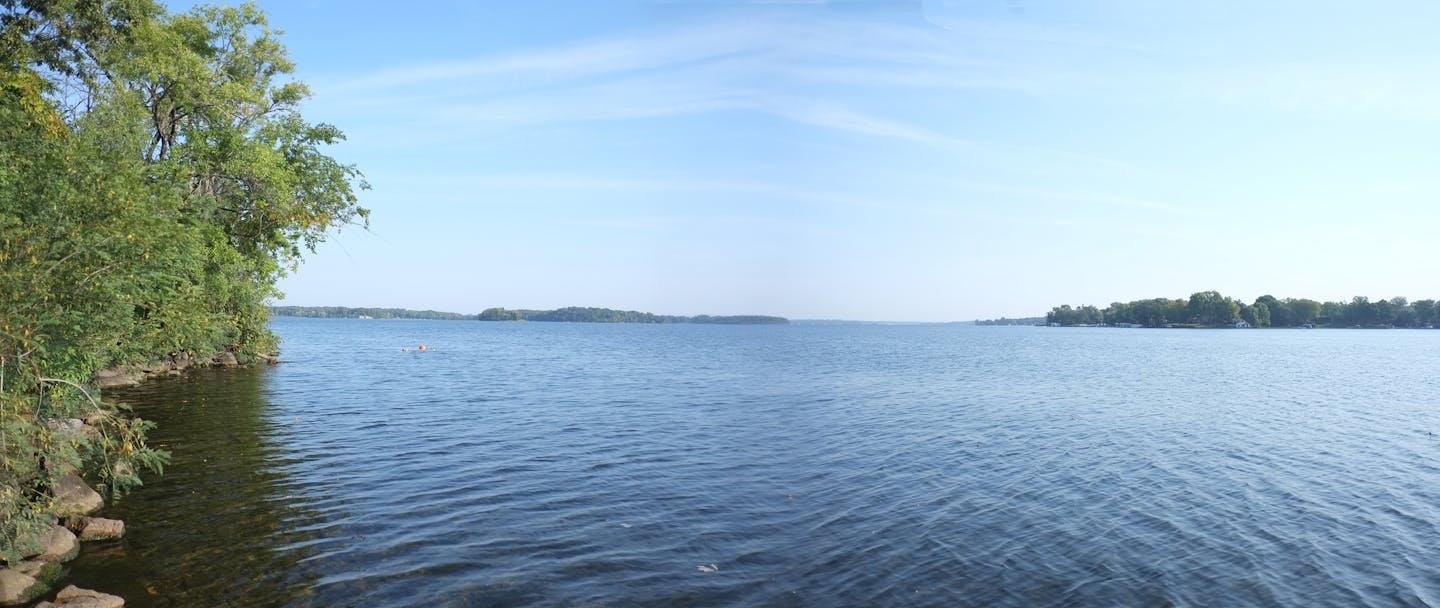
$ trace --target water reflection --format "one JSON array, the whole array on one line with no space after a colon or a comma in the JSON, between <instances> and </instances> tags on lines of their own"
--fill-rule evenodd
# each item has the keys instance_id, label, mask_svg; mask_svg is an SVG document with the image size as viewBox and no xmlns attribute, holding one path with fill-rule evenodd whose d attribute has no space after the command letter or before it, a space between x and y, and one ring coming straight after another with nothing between
<instances>
[{"instance_id":1,"label":"water reflection","mask_svg":"<svg viewBox=\"0 0 1440 608\"><path fill-rule=\"evenodd\" d=\"M147 476L147 485L111 505L103 515L127 520L127 534L123 541L88 543L63 582L123 595L129 607L306 604L306 591L318 575L303 562L317 542L323 541L326 511L322 496L313 496L295 483L280 442L265 388L271 369L202 371L182 377L152 381L128 391L107 393L107 397L131 404L139 415L159 424L150 436L153 445L172 452L172 461L162 477Z\"/></svg>"}]
</instances>

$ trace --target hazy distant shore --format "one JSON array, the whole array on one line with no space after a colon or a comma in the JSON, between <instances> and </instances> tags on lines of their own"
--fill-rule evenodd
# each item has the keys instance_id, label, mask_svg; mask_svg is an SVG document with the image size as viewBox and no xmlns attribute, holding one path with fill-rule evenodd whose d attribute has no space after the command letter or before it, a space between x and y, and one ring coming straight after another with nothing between
<instances>
[{"instance_id":1,"label":"hazy distant shore","mask_svg":"<svg viewBox=\"0 0 1440 608\"><path fill-rule=\"evenodd\" d=\"M652 313L589 307L569 307L552 310L489 308L477 315L439 311L396 308L273 306L270 311L276 316L316 318L398 319L506 321L561 322L591 323L694 324L756 325L761 324L789 324L789 320L783 317L763 315L732 315L726 316L698 315L694 316L660 315Z\"/></svg>"}]
</instances>

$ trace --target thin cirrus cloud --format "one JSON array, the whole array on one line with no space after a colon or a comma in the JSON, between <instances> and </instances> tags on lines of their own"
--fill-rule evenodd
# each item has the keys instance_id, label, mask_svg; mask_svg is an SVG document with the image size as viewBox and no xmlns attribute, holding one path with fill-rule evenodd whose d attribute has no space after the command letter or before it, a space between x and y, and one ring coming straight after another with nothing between
<instances>
[{"instance_id":1,"label":"thin cirrus cloud","mask_svg":"<svg viewBox=\"0 0 1440 608\"><path fill-rule=\"evenodd\" d=\"M499 131L521 131L539 125L648 120L729 112L750 113L825 132L912 146L972 167L1042 167L1037 169L1126 176L1147 171L1133 162L1093 152L1078 152L969 136L950 124L935 124L927 114L907 113L892 102L897 89L994 92L1005 95L1079 94L1108 77L1075 68L1077 52L1112 52L1118 45L1108 39L1060 33L1046 38L1046 28L996 28L996 33L962 37L955 29L985 30L974 22L950 23L948 29L929 24L823 19L801 23L777 21L714 22L479 58L384 70L321 84L332 103L368 113L387 105L406 108L391 121L368 128L395 136L367 138L416 148L437 143L461 146ZM1117 193L1070 193L1062 198L1076 204L1174 213L1175 206ZM800 187L790 200L844 196ZM1004 46L1007 38L1049 42L1018 50ZM1032 199L1054 198L1054 192L1007 193Z\"/></svg>"},{"instance_id":2,"label":"thin cirrus cloud","mask_svg":"<svg viewBox=\"0 0 1440 608\"><path fill-rule=\"evenodd\" d=\"M694 62L758 48L759 32L752 28L697 28L683 32L599 40L548 49L424 65L387 69L333 82L329 88L337 92L367 92L432 83L485 83L500 87L602 76L609 76Z\"/></svg>"},{"instance_id":3,"label":"thin cirrus cloud","mask_svg":"<svg viewBox=\"0 0 1440 608\"><path fill-rule=\"evenodd\" d=\"M1196 97L1205 97L1223 105L1261 108L1291 112L1300 112L1317 117L1386 117L1393 120L1433 121L1440 118L1440 86L1431 79L1416 76L1440 71L1440 55L1415 55L1404 57L1393 57L1383 61L1353 60L1341 62L1325 61L1289 62L1219 68L1201 74L1185 84L1187 93Z\"/></svg>"},{"instance_id":4,"label":"thin cirrus cloud","mask_svg":"<svg viewBox=\"0 0 1440 608\"><path fill-rule=\"evenodd\" d=\"M819 90L813 85L875 91L902 86L1025 90L1039 85L1004 63L968 57L932 28L866 23L824 23L801 26L774 23L716 24L506 55L386 70L320 85L335 97L371 106L382 105L390 92L411 102L416 84L432 91L424 100L451 122L460 117L480 126L630 119L731 110L761 112L800 124L935 146L952 146L966 143L941 130L853 107L833 90ZM416 112L416 116L438 119L433 112Z\"/></svg>"}]
</instances>

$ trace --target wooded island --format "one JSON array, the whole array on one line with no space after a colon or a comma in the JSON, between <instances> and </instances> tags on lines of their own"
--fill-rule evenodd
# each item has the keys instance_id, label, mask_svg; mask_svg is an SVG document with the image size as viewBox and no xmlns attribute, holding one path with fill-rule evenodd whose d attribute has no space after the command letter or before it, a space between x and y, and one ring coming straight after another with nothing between
<instances>
[{"instance_id":1,"label":"wooded island","mask_svg":"<svg viewBox=\"0 0 1440 608\"><path fill-rule=\"evenodd\" d=\"M504 308L488 308L477 316L482 321L584 322L589 323L640 323L657 324L680 323L705 324L788 324L789 320L782 317L755 315L713 316L707 315L689 316L658 315L651 313L587 307L567 307L554 310L508 310Z\"/></svg>"}]
</instances>

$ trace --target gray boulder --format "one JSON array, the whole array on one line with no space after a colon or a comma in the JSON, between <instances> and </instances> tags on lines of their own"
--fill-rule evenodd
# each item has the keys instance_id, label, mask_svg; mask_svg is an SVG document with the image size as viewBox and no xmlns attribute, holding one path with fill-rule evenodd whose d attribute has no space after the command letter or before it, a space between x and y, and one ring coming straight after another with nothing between
<instances>
[{"instance_id":1,"label":"gray boulder","mask_svg":"<svg viewBox=\"0 0 1440 608\"><path fill-rule=\"evenodd\" d=\"M221 366L230 367L237 366L239 363L234 353L226 352L219 352L211 359L214 363Z\"/></svg>"}]
</instances>

